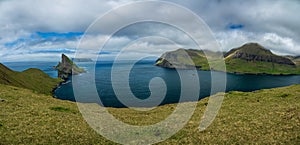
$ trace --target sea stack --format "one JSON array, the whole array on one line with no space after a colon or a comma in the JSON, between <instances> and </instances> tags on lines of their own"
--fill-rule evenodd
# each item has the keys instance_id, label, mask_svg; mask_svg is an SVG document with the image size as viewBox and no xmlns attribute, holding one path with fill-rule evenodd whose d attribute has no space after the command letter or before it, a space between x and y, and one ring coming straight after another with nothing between
<instances>
[{"instance_id":1,"label":"sea stack","mask_svg":"<svg viewBox=\"0 0 300 145\"><path fill-rule=\"evenodd\" d=\"M58 72L58 77L64 79L64 80L69 79L67 78L71 75L76 75L82 73L86 72L85 71L84 69L79 67L64 54L62 54L61 63L60 61L58 65L54 67Z\"/></svg>"}]
</instances>

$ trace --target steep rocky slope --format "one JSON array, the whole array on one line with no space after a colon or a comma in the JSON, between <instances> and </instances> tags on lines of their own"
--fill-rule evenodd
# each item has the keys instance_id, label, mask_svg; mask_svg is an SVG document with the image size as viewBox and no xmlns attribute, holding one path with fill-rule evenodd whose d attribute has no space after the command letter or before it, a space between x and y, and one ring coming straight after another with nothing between
<instances>
[{"instance_id":1,"label":"steep rocky slope","mask_svg":"<svg viewBox=\"0 0 300 145\"><path fill-rule=\"evenodd\" d=\"M84 69L79 67L65 55L63 53L61 59L62 59L56 67L55 65L55 69L58 70L58 77L63 79L67 79L69 76L70 75L75 75L85 72L85 70Z\"/></svg>"}]
</instances>

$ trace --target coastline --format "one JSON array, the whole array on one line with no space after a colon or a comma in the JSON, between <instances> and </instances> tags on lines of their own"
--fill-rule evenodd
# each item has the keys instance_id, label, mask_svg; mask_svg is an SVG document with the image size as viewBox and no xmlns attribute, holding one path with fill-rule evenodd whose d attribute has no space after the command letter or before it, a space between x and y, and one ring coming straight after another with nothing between
<instances>
[{"instance_id":1,"label":"coastline","mask_svg":"<svg viewBox=\"0 0 300 145\"><path fill-rule=\"evenodd\" d=\"M231 74L240 75L254 75L269 76L267 75L272 76L289 76L300 75L300 74L293 73L285 74L281 73L279 74L275 73L277 74L273 73L275 74L269 73L254 73L240 72L236 72L226 71L224 72L224 71L212 69L213 70L202 69L198 69L195 67L197 71L208 71L221 72ZM192 69L182 67L180 68L174 68L159 66L155 64L153 65L155 66L167 69L172 69L176 70L174 69L185 70L190 70Z\"/></svg>"},{"instance_id":2,"label":"coastline","mask_svg":"<svg viewBox=\"0 0 300 145\"><path fill-rule=\"evenodd\" d=\"M211 71L224 73L228 74L239 75L246 75L263 76L289 76L298 75L296 74L268 74L264 73L258 74L238 73L226 72L214 70L205 70L197 69L197 71ZM66 79L64 79L56 85L57 86L53 88L52 93L52 97L61 100L58 96L55 95L55 92L58 88L71 79L72 75L71 75ZM121 108L129 108L125 106L120 107L107 105L108 106L102 106L104 107ZM241 92L250 92L257 91L265 89L266 88L260 88L260 89L245 91L245 90ZM161 106L168 104L175 104L179 102L171 102L173 103L168 102L170 103L165 103L158 105ZM197 101L201 100L210 96L199 96L199 99ZM238 90L229 90L224 92L227 93L233 91L240 91ZM176 69L174 68L169 68L158 66L156 66L166 69ZM283 85L285 86L281 86L281 87L290 86L288 85ZM75 102L71 97L71 101ZM272 88L278 88L276 87L269 87ZM188 69L182 69L185 70L190 70ZM64 100L63 98L62 100ZM187 100L186 102L188 102Z\"/></svg>"},{"instance_id":3,"label":"coastline","mask_svg":"<svg viewBox=\"0 0 300 145\"><path fill-rule=\"evenodd\" d=\"M67 81L68 80L63 80L63 79L52 89L51 94L51 95L53 98L60 99L58 98L57 97L55 94L56 89L60 87L62 84L63 83Z\"/></svg>"}]
</instances>

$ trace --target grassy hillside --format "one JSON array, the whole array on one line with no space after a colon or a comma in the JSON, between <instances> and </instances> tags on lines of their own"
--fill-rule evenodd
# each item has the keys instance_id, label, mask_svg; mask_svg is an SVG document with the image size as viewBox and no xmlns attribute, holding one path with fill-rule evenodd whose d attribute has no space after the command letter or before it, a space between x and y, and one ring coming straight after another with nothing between
<instances>
[{"instance_id":1,"label":"grassy hillside","mask_svg":"<svg viewBox=\"0 0 300 145\"><path fill-rule=\"evenodd\" d=\"M282 74L300 74L300 68L296 66L294 62L288 58L281 56L276 55L271 52L271 51L256 43L249 43L237 48L233 49L224 55L225 59L226 67L228 72L248 73L253 74L273 74L277 75Z\"/></svg>"},{"instance_id":2,"label":"grassy hillside","mask_svg":"<svg viewBox=\"0 0 300 145\"><path fill-rule=\"evenodd\" d=\"M61 80L52 78L46 74L42 71L38 69L31 68L26 70L22 72L17 72L10 69L4 65L0 63L0 84L4 84L9 85L20 87L30 89L40 93L46 94L50 94L52 90Z\"/></svg>"},{"instance_id":3,"label":"grassy hillside","mask_svg":"<svg viewBox=\"0 0 300 145\"><path fill-rule=\"evenodd\" d=\"M298 67L293 66L289 65L274 63L270 62L266 62L254 61L256 62L251 61L247 61L242 59L237 58L235 59L228 59L225 61L226 65L227 72L238 73L257 74L264 74L283 75L296 74L300 74L300 68Z\"/></svg>"},{"instance_id":4,"label":"grassy hillside","mask_svg":"<svg viewBox=\"0 0 300 145\"><path fill-rule=\"evenodd\" d=\"M300 85L252 92L247 93L234 91L226 94L224 101L217 117L209 128L203 132L198 132L198 127L208 99L199 101L195 114L184 128L169 139L159 144L249 144L253 143L262 144L300 144ZM5 85L0 85L0 144L115 144L99 135L88 126L77 109L75 102L57 100L50 96L33 93L33 91ZM118 119L131 124L140 125L152 124L163 119L172 112L176 104L163 105L149 112L139 112L125 108L121 109L112 108L108 108L111 113ZM96 104L86 104L90 106Z\"/></svg>"}]
</instances>

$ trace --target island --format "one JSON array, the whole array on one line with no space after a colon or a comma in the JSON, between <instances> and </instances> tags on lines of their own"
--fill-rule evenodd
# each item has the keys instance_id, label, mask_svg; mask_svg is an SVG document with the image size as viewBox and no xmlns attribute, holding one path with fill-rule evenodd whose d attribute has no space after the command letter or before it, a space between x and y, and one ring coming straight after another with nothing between
<instances>
[{"instance_id":1,"label":"island","mask_svg":"<svg viewBox=\"0 0 300 145\"><path fill-rule=\"evenodd\" d=\"M84 69L79 67L71 60L64 54L62 54L61 59L62 59L57 66L53 67L58 71L58 77L65 80L69 78L70 75L78 75L78 74L86 72Z\"/></svg>"},{"instance_id":2,"label":"island","mask_svg":"<svg viewBox=\"0 0 300 145\"><path fill-rule=\"evenodd\" d=\"M269 50L257 43L248 43L236 48L232 49L229 51L224 53L222 52L215 52L207 50L183 49L182 48L174 51L167 52L157 59L155 65L162 67L175 69L185 69L196 68L200 70L212 70L221 71L222 69L218 68L216 64L221 60L225 61L226 67L226 72L232 73L245 74L264 74L281 75L285 75L300 74L300 67L297 65L299 61L299 57L289 57L281 56L274 54ZM212 60L209 65L207 60L208 56ZM213 59L216 58L220 58L221 55L222 59ZM191 60L186 59L190 58Z\"/></svg>"}]
</instances>

